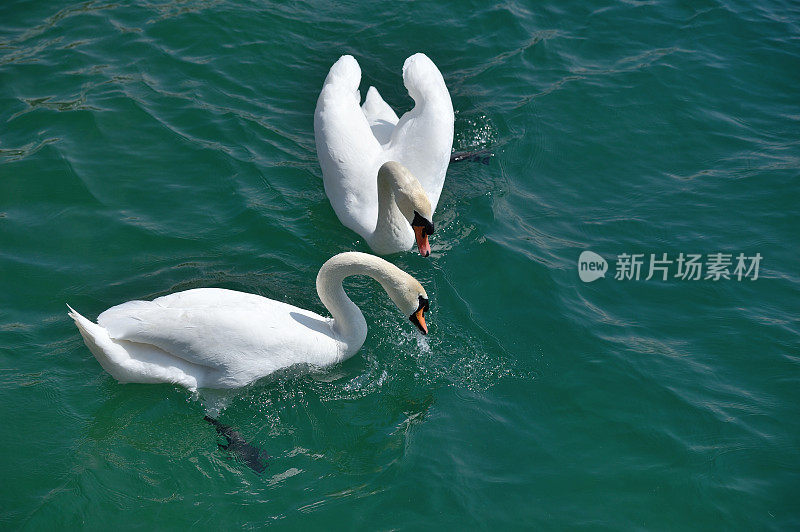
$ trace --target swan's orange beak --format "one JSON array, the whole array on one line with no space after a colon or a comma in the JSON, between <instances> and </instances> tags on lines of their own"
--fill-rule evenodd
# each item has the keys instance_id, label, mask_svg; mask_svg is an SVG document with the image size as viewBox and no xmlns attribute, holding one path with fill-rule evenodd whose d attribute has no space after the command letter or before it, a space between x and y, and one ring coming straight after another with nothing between
<instances>
[{"instance_id":1,"label":"swan's orange beak","mask_svg":"<svg viewBox=\"0 0 800 532\"><path fill-rule=\"evenodd\" d=\"M427 325L424 316L424 309L420 309L413 315L415 318L415 323L420 331L424 335L428 335L428 330Z\"/></svg>"},{"instance_id":2,"label":"swan's orange beak","mask_svg":"<svg viewBox=\"0 0 800 532\"><path fill-rule=\"evenodd\" d=\"M428 238L428 234L426 234L425 228L420 226L413 226L414 231L419 252L423 257L429 257L431 250Z\"/></svg>"},{"instance_id":3,"label":"swan's orange beak","mask_svg":"<svg viewBox=\"0 0 800 532\"><path fill-rule=\"evenodd\" d=\"M419 296L419 307L409 318L417 327L423 335L428 335L428 330L427 325L424 317L424 313L429 310L429 300L423 296Z\"/></svg>"}]
</instances>

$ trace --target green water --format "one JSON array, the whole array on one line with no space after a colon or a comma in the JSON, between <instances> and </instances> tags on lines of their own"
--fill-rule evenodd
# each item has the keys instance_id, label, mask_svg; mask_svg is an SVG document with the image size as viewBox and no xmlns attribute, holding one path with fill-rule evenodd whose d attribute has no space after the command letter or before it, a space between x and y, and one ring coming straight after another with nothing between
<instances>
[{"instance_id":1,"label":"green water","mask_svg":"<svg viewBox=\"0 0 800 532\"><path fill-rule=\"evenodd\" d=\"M783 530L800 527L800 396L797 247L800 153L800 8L796 2L697 1L484 3L474 2L294 2L287 6L228 1L122 2L3 1L0 15L0 529L238 529L271 525L328 529L510 528L631 530L752 529ZM369 248L339 223L323 191L312 128L315 101L328 68L343 53L356 55L364 73L362 92L371 83L401 113L412 106L399 78L403 60L418 50L430 55L445 76L457 114L454 149L492 148L491 164L452 164L437 212L430 260L409 252L390 259L422 281L432 299L429 336L422 341L374 282L355 278L346 285L371 327L361 353L324 373L287 372L218 399L170 385L119 385L94 361L65 312L66 301L92 319L111 305L206 285L253 292L322 313L313 283L319 265L335 253ZM758 280L614 280L618 254L762 254ZM217 434L201 419L207 408L225 403L219 418L273 456L261 477L217 448ZM611 269L606 278L583 284L578 277L577 257L584 249L602 254Z\"/></svg>"}]
</instances>

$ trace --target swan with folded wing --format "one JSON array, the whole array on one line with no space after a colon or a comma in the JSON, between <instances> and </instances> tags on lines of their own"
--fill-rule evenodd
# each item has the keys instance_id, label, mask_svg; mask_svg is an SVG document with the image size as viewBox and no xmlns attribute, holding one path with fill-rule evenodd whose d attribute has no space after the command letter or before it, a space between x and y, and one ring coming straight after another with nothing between
<instances>
[{"instance_id":1,"label":"swan with folded wing","mask_svg":"<svg viewBox=\"0 0 800 532\"><path fill-rule=\"evenodd\" d=\"M390 263L373 255L355 252L337 254L322 265L316 280L317 293L332 317L324 317L307 310L252 294L216 288L201 288L170 294L151 301L132 301L115 306L100 314L95 324L70 307L69 316L73 318L86 344L103 368L120 382L153 383L175 383L192 390L199 388L233 388L243 386L280 369L297 364L324 367L349 358L359 350L367 336L367 324L361 311L347 296L341 283L350 275L366 275L378 281L398 308L425 335L428 331L424 315L430 306L427 293L416 279Z\"/></svg>"}]
</instances>

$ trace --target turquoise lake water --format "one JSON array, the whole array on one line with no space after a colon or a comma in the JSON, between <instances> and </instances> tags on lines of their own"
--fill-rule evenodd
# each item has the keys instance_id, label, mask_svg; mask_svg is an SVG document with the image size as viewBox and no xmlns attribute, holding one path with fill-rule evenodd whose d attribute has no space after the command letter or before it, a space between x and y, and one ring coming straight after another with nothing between
<instances>
[{"instance_id":1,"label":"turquoise lake water","mask_svg":"<svg viewBox=\"0 0 800 532\"><path fill-rule=\"evenodd\" d=\"M800 527L800 275L797 254L800 223L800 5L795 2L738 0L521 2L243 2L205 0L73 3L45 0L3 2L0 8L0 413L0 529L249 529L272 525L284 528L410 530L425 529L786 530ZM341 54L354 54L363 68L362 93L371 84L401 113L412 107L399 74L405 57L421 50L442 71L456 110L454 150L492 149L490 164L451 164L437 211L430 259L409 252L388 258L420 280L431 296L430 335L423 340L371 279L352 279L345 285L370 324L369 338L356 357L322 372L289 371L220 397L166 385L120 385L94 360L65 311L67 302L91 319L112 305L198 287L221 287L256 293L324 314L313 284L319 266L338 251L370 251L361 238L340 225L324 193L313 135L314 104L328 69ZM218 436L202 415L223 405L219 419L271 454L270 467L260 476L217 447ZM605 277L586 284L579 278L578 256L588 249L609 262ZM644 256L640 280L614 278L624 254ZM677 277L679 255L701 254L701 279ZM730 255L729 279L705 279L711 255ZM738 255L760 258L758 278L733 276ZM648 280L651 254L674 262Z\"/></svg>"}]
</instances>

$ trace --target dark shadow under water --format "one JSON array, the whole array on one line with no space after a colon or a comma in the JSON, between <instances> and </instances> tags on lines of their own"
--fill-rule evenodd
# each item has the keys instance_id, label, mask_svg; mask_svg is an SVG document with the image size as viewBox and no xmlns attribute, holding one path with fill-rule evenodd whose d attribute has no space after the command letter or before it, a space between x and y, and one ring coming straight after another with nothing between
<instances>
[{"instance_id":1,"label":"dark shadow under water","mask_svg":"<svg viewBox=\"0 0 800 532\"><path fill-rule=\"evenodd\" d=\"M255 472L259 474L263 473L268 466L268 460L270 457L265 450L250 444L235 430L231 426L225 425L207 415L202 418L214 427L218 434L225 438L227 443L218 443L219 447L228 452Z\"/></svg>"}]
</instances>

